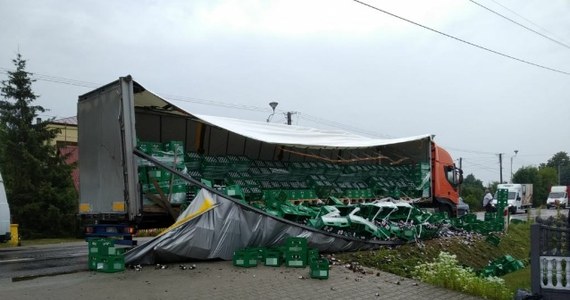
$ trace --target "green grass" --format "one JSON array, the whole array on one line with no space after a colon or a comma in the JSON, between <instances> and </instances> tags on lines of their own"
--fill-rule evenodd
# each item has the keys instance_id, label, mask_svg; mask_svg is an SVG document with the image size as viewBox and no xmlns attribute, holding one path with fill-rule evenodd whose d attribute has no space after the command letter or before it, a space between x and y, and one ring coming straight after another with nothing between
<instances>
[{"instance_id":1,"label":"green grass","mask_svg":"<svg viewBox=\"0 0 570 300\"><path fill-rule=\"evenodd\" d=\"M479 270L485 267L489 262L505 255L510 255L517 259L522 260L527 266L530 259L530 223L511 224L507 234L499 234L501 240L498 246L494 246L485 241L485 237L476 235L470 240L462 236L449 238L439 238L423 242L423 246L415 244L409 244L396 247L386 247L376 250L337 254L336 257L343 262L358 262L363 265L409 278L413 277L414 268L418 265L435 261L441 252L446 252L456 256L459 265ZM530 267L505 277L505 285L513 291L519 288L525 288L530 289Z\"/></svg>"},{"instance_id":2,"label":"green grass","mask_svg":"<svg viewBox=\"0 0 570 300\"><path fill-rule=\"evenodd\" d=\"M506 275L502 277L504 279L506 287L511 290L515 291L520 288L521 289L531 290L531 274L530 265L525 268Z\"/></svg>"}]
</instances>

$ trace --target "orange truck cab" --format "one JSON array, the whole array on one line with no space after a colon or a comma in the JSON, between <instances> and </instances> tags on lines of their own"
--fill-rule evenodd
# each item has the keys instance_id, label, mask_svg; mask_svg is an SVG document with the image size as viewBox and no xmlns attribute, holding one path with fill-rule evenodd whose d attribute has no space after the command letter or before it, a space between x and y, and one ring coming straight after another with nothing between
<instances>
[{"instance_id":1,"label":"orange truck cab","mask_svg":"<svg viewBox=\"0 0 570 300\"><path fill-rule=\"evenodd\" d=\"M463 180L462 170L456 167L450 154L445 150L433 142L432 143L431 155L432 169L432 196L433 204L441 211L447 212L449 216L457 216L457 206L459 202L459 191L458 189Z\"/></svg>"}]
</instances>

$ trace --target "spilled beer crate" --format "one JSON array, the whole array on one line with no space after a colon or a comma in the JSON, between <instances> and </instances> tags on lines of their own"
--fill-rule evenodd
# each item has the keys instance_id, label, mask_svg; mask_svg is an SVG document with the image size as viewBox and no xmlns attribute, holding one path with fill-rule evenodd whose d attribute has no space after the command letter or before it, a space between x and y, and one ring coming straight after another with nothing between
<instances>
[{"instance_id":1,"label":"spilled beer crate","mask_svg":"<svg viewBox=\"0 0 570 300\"><path fill-rule=\"evenodd\" d=\"M126 249L116 247L113 239L103 239L90 239L88 242L88 266L89 270L110 273L125 271L124 253Z\"/></svg>"},{"instance_id":2,"label":"spilled beer crate","mask_svg":"<svg viewBox=\"0 0 570 300\"><path fill-rule=\"evenodd\" d=\"M233 265L239 267L243 267L247 268L252 267L256 267L258 263L259 253L259 251L255 250L248 249L244 249L242 250L238 250L234 252L233 257Z\"/></svg>"},{"instance_id":3,"label":"spilled beer crate","mask_svg":"<svg viewBox=\"0 0 570 300\"><path fill-rule=\"evenodd\" d=\"M320 279L328 279L329 275L329 262L327 259L323 258L324 259L318 258L320 259L315 259L311 261L310 266L310 276L311 278Z\"/></svg>"}]
</instances>

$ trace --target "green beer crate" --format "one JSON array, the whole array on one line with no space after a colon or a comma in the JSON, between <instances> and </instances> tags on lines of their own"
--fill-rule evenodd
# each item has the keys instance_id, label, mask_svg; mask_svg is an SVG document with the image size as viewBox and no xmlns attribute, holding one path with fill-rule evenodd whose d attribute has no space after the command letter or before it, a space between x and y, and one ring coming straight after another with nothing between
<instances>
[{"instance_id":1,"label":"green beer crate","mask_svg":"<svg viewBox=\"0 0 570 300\"><path fill-rule=\"evenodd\" d=\"M165 143L164 142L163 147L164 151L169 152L171 152L177 155L183 155L185 151L184 150L184 143L181 141L169 141Z\"/></svg>"},{"instance_id":2,"label":"green beer crate","mask_svg":"<svg viewBox=\"0 0 570 300\"><path fill-rule=\"evenodd\" d=\"M261 247L249 247L242 250L252 252L257 254L257 260L262 262L265 257L267 250L267 248Z\"/></svg>"},{"instance_id":3,"label":"green beer crate","mask_svg":"<svg viewBox=\"0 0 570 300\"><path fill-rule=\"evenodd\" d=\"M309 264L314 260L318 260L320 257L318 249L314 248L308 248L307 253L308 262Z\"/></svg>"},{"instance_id":4,"label":"green beer crate","mask_svg":"<svg viewBox=\"0 0 570 300\"><path fill-rule=\"evenodd\" d=\"M161 143L153 142L144 142L138 141L137 144L137 148L138 148L143 152L150 155L161 152L162 150L162 145Z\"/></svg>"},{"instance_id":5,"label":"green beer crate","mask_svg":"<svg viewBox=\"0 0 570 300\"><path fill-rule=\"evenodd\" d=\"M305 268L307 264L307 252L305 251L287 251L285 254L285 264L287 267L300 268Z\"/></svg>"},{"instance_id":6,"label":"green beer crate","mask_svg":"<svg viewBox=\"0 0 570 300\"><path fill-rule=\"evenodd\" d=\"M97 269L97 263L99 262L100 258L98 255L89 255L88 258L88 269L92 271L96 271Z\"/></svg>"},{"instance_id":7,"label":"green beer crate","mask_svg":"<svg viewBox=\"0 0 570 300\"><path fill-rule=\"evenodd\" d=\"M319 259L312 261L310 265L310 276L311 278L320 279L328 279L329 275L329 261L326 259Z\"/></svg>"},{"instance_id":8,"label":"green beer crate","mask_svg":"<svg viewBox=\"0 0 570 300\"><path fill-rule=\"evenodd\" d=\"M258 263L258 257L259 253L257 251L239 250L234 252L233 259L233 265L237 267L243 267L247 268L252 267L256 267Z\"/></svg>"},{"instance_id":9,"label":"green beer crate","mask_svg":"<svg viewBox=\"0 0 570 300\"><path fill-rule=\"evenodd\" d=\"M498 246L501 240L500 239L500 238L495 235L491 234L490 234L486 237L485 241L494 246Z\"/></svg>"},{"instance_id":10,"label":"green beer crate","mask_svg":"<svg viewBox=\"0 0 570 300\"><path fill-rule=\"evenodd\" d=\"M269 266L280 267L283 262L283 256L281 252L277 249L269 249L265 252L264 264L265 266Z\"/></svg>"},{"instance_id":11,"label":"green beer crate","mask_svg":"<svg viewBox=\"0 0 570 300\"><path fill-rule=\"evenodd\" d=\"M99 250L98 243L99 239L92 239L88 240L88 255L97 255L99 254Z\"/></svg>"},{"instance_id":12,"label":"green beer crate","mask_svg":"<svg viewBox=\"0 0 570 300\"><path fill-rule=\"evenodd\" d=\"M101 238L103 239L92 239L88 241L88 256L97 256L100 258L106 257L108 256L123 255L126 249L127 248L119 248L115 247L115 241L112 239L107 239Z\"/></svg>"},{"instance_id":13,"label":"green beer crate","mask_svg":"<svg viewBox=\"0 0 570 300\"><path fill-rule=\"evenodd\" d=\"M98 271L106 273L111 273L120 272L125 270L125 263L124 256L122 255L112 255L114 256L109 256L101 258L98 259L96 265L96 271Z\"/></svg>"},{"instance_id":14,"label":"green beer crate","mask_svg":"<svg viewBox=\"0 0 570 300\"><path fill-rule=\"evenodd\" d=\"M302 252L306 253L307 251L307 240L306 238L294 237L288 237L285 242L286 250L288 252Z\"/></svg>"}]
</instances>

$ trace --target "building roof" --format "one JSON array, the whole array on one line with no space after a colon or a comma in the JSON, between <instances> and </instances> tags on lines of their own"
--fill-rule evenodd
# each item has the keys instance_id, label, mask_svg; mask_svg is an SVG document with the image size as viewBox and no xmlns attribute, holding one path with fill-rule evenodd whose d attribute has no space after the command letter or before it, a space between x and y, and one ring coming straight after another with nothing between
<instances>
[{"instance_id":1,"label":"building roof","mask_svg":"<svg viewBox=\"0 0 570 300\"><path fill-rule=\"evenodd\" d=\"M71 117L54 120L50 123L66 125L70 125L77 126L77 116L73 116Z\"/></svg>"}]
</instances>

